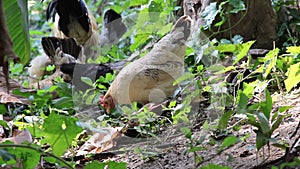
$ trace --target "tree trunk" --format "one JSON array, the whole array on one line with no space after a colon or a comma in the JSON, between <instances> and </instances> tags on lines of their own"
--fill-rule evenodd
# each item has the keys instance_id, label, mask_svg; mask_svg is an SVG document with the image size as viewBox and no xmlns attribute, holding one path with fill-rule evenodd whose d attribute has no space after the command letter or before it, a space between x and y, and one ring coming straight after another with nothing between
<instances>
[{"instance_id":1,"label":"tree trunk","mask_svg":"<svg viewBox=\"0 0 300 169\"><path fill-rule=\"evenodd\" d=\"M208 36L219 39L224 38L230 39L235 35L241 35L244 39L244 41L255 40L257 41L251 48L269 49L273 49L273 43L276 39L276 15L271 5L271 0L243 0L247 9L236 14L230 14L230 16L218 31L218 28L212 26L212 30L203 32ZM220 3L223 0L182 0L183 4L184 13L190 16L194 19L195 23L195 27L193 28L199 29L199 26L203 24L203 20L201 17L201 15L207 6L212 2L216 2ZM216 23L221 20L220 17L216 17L212 25ZM179 5L181 2L178 2Z\"/></svg>"}]
</instances>

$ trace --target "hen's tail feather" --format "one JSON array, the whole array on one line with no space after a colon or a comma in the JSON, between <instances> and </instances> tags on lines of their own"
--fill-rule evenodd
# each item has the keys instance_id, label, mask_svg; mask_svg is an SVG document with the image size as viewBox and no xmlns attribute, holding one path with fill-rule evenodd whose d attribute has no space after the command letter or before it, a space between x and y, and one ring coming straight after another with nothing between
<instances>
[{"instance_id":1,"label":"hen's tail feather","mask_svg":"<svg viewBox=\"0 0 300 169\"><path fill-rule=\"evenodd\" d=\"M104 17L104 25L107 29L108 30L108 34L109 38L114 34L118 37L114 37L114 38L118 39L126 32L127 28L123 22L122 23L122 19L121 15L116 12L112 9L109 9L109 10L105 12Z\"/></svg>"},{"instance_id":2,"label":"hen's tail feather","mask_svg":"<svg viewBox=\"0 0 300 169\"><path fill-rule=\"evenodd\" d=\"M46 20L48 20L52 17L54 23L55 19L56 9L57 4L57 0L52 0L49 4L47 8L46 15ZM43 0L42 1L43 3Z\"/></svg>"},{"instance_id":3,"label":"hen's tail feather","mask_svg":"<svg viewBox=\"0 0 300 169\"><path fill-rule=\"evenodd\" d=\"M49 20L51 16L52 17L54 22L56 12L59 16L59 29L67 36L69 36L69 27L67 27L75 21L71 21L70 17L72 17L79 22L82 27L86 32L90 32L90 19L88 14L88 10L84 0L52 0L49 4L47 9L46 16L47 20Z\"/></svg>"},{"instance_id":4,"label":"hen's tail feather","mask_svg":"<svg viewBox=\"0 0 300 169\"><path fill-rule=\"evenodd\" d=\"M53 58L54 57L56 53L56 49L59 48L61 49L63 53L68 54L72 56L76 59L77 59L79 55L81 50L81 46L77 45L76 41L72 38L65 38L63 39L55 37L42 37L42 45L45 52L48 56Z\"/></svg>"}]
</instances>

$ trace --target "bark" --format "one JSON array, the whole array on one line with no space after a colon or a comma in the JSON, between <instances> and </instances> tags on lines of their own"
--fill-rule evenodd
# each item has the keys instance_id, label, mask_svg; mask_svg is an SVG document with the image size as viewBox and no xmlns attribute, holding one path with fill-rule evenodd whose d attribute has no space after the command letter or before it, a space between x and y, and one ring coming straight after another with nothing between
<instances>
[{"instance_id":1,"label":"bark","mask_svg":"<svg viewBox=\"0 0 300 169\"><path fill-rule=\"evenodd\" d=\"M244 0L246 7L246 11L243 11L236 14L231 14L229 19L227 17L227 22L222 25L219 33L215 34L213 33L217 32L217 28L213 26L211 31L204 31L207 36L213 36L210 38L216 38L218 39L225 38L229 39L235 35L240 35L244 37L244 41L255 40L257 41L251 48L272 49L273 47L273 43L276 39L276 15L271 5L271 0ZM183 0L183 5L184 13L192 17L195 22L194 28L198 29L203 22L201 15L205 9L210 3L215 1L222 2L221 0ZM217 17L212 25L221 19Z\"/></svg>"}]
</instances>

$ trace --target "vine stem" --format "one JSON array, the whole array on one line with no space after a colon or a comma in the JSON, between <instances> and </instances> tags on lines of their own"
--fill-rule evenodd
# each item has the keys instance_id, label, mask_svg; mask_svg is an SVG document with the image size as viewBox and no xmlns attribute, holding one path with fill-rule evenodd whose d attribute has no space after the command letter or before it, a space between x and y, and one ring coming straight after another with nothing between
<instances>
[{"instance_id":1,"label":"vine stem","mask_svg":"<svg viewBox=\"0 0 300 169\"><path fill-rule=\"evenodd\" d=\"M63 159L63 158L57 156L51 153L46 152L39 148L36 148L29 145L13 144L0 144L0 148L14 147L17 148L24 148L33 150L41 154L42 155L49 156L54 158L59 161L60 161L65 164L67 168L73 169L74 167Z\"/></svg>"}]
</instances>

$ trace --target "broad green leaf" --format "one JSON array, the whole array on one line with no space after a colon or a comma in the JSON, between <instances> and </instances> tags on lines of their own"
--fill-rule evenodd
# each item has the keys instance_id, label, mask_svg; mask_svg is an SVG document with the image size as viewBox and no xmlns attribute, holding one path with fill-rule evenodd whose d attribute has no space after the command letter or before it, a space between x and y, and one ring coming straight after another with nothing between
<instances>
[{"instance_id":1,"label":"broad green leaf","mask_svg":"<svg viewBox=\"0 0 300 169\"><path fill-rule=\"evenodd\" d=\"M230 13L238 13L238 12L246 9L245 6L244 1L240 0L230 0L229 3L229 4L233 6L233 9L230 10Z\"/></svg>"},{"instance_id":2,"label":"broad green leaf","mask_svg":"<svg viewBox=\"0 0 300 169\"><path fill-rule=\"evenodd\" d=\"M220 120L219 121L218 125L218 129L225 129L227 127L229 120L231 117L233 113L233 111L228 111L224 113L223 114Z\"/></svg>"},{"instance_id":3,"label":"broad green leaf","mask_svg":"<svg viewBox=\"0 0 300 169\"><path fill-rule=\"evenodd\" d=\"M287 92L288 92L295 86L300 82L300 61L299 63L292 65L291 65L286 74L287 78L288 79L284 80L284 83L286 87Z\"/></svg>"},{"instance_id":4,"label":"broad green leaf","mask_svg":"<svg viewBox=\"0 0 300 169\"><path fill-rule=\"evenodd\" d=\"M173 84L174 85L176 85L184 81L193 79L194 77L194 75L190 73L185 73L185 74L181 76L177 79L175 81Z\"/></svg>"},{"instance_id":5,"label":"broad green leaf","mask_svg":"<svg viewBox=\"0 0 300 169\"><path fill-rule=\"evenodd\" d=\"M186 127L182 127L181 129L180 127L181 132L185 134L185 137L191 139L192 134L191 129L190 129Z\"/></svg>"},{"instance_id":6,"label":"broad green leaf","mask_svg":"<svg viewBox=\"0 0 300 169\"><path fill-rule=\"evenodd\" d=\"M291 108L295 107L293 106L281 106L278 111L281 113L282 113L290 109Z\"/></svg>"},{"instance_id":7,"label":"broad green leaf","mask_svg":"<svg viewBox=\"0 0 300 169\"><path fill-rule=\"evenodd\" d=\"M260 127L260 128L263 134L269 134L271 130L269 124L269 122L266 116L262 113L258 113L257 118L258 116Z\"/></svg>"},{"instance_id":8,"label":"broad green leaf","mask_svg":"<svg viewBox=\"0 0 300 169\"><path fill-rule=\"evenodd\" d=\"M217 50L221 53L227 52L231 52L232 53L236 51L236 45L232 44L223 44L219 45L215 47L216 49Z\"/></svg>"},{"instance_id":9,"label":"broad green leaf","mask_svg":"<svg viewBox=\"0 0 300 169\"><path fill-rule=\"evenodd\" d=\"M108 164L108 168L111 169L126 169L126 167L127 163L123 162L121 162L109 161Z\"/></svg>"},{"instance_id":10,"label":"broad green leaf","mask_svg":"<svg viewBox=\"0 0 300 169\"><path fill-rule=\"evenodd\" d=\"M170 23L166 25L162 27L160 27L162 28L158 30L157 34L163 36L169 32L170 32L171 29L173 25L174 24Z\"/></svg>"},{"instance_id":11,"label":"broad green leaf","mask_svg":"<svg viewBox=\"0 0 300 169\"><path fill-rule=\"evenodd\" d=\"M280 50L277 48L274 49L268 52L264 58L258 59L263 62L264 62L263 75L264 78L266 78L269 74L271 72L272 68L274 68L276 64L278 54Z\"/></svg>"},{"instance_id":12,"label":"broad green leaf","mask_svg":"<svg viewBox=\"0 0 300 169\"><path fill-rule=\"evenodd\" d=\"M221 9L217 9L217 2L213 2L209 4L205 9L201 15L205 22L205 24L203 26L204 30L205 29L209 28L212 23L217 15L219 12L220 14Z\"/></svg>"},{"instance_id":13,"label":"broad green leaf","mask_svg":"<svg viewBox=\"0 0 300 169\"><path fill-rule=\"evenodd\" d=\"M52 104L53 103L55 108L62 108L60 109L65 108L71 108L73 105L73 98L71 97L60 97L60 98L53 100Z\"/></svg>"},{"instance_id":14,"label":"broad green leaf","mask_svg":"<svg viewBox=\"0 0 300 169\"><path fill-rule=\"evenodd\" d=\"M192 153L190 152L195 152L203 150L207 149L206 148L205 146L196 146L198 147L194 147L187 150L187 152Z\"/></svg>"},{"instance_id":15,"label":"broad green leaf","mask_svg":"<svg viewBox=\"0 0 300 169\"><path fill-rule=\"evenodd\" d=\"M0 114L4 114L8 112L8 111L5 105L4 104L0 104Z\"/></svg>"},{"instance_id":16,"label":"broad green leaf","mask_svg":"<svg viewBox=\"0 0 300 169\"><path fill-rule=\"evenodd\" d=\"M207 164L207 165L200 168L201 169L229 169L231 168L227 166L223 166L215 164Z\"/></svg>"},{"instance_id":17,"label":"broad green leaf","mask_svg":"<svg viewBox=\"0 0 300 169\"><path fill-rule=\"evenodd\" d=\"M16 158L13 154L6 150L2 149L0 149L0 157L5 161L7 161L12 160Z\"/></svg>"},{"instance_id":18,"label":"broad green leaf","mask_svg":"<svg viewBox=\"0 0 300 169\"><path fill-rule=\"evenodd\" d=\"M4 128L9 129L9 127L6 121L2 120L0 120L0 125Z\"/></svg>"},{"instance_id":19,"label":"broad green leaf","mask_svg":"<svg viewBox=\"0 0 300 169\"><path fill-rule=\"evenodd\" d=\"M153 21L158 20L159 18L160 13L163 12L163 8L161 4L163 2L157 2L152 0L149 5L148 8L149 14L148 12L150 20ZM152 14L157 13L154 15Z\"/></svg>"},{"instance_id":20,"label":"broad green leaf","mask_svg":"<svg viewBox=\"0 0 300 169\"><path fill-rule=\"evenodd\" d=\"M81 77L81 81L82 81L88 85L91 86L93 86L93 82L90 78L86 77Z\"/></svg>"},{"instance_id":21,"label":"broad green leaf","mask_svg":"<svg viewBox=\"0 0 300 169\"><path fill-rule=\"evenodd\" d=\"M277 119L275 121L272 125L271 129L271 133L275 132L273 131L276 130L279 126L280 124L283 120L285 116L283 115L278 115Z\"/></svg>"},{"instance_id":22,"label":"broad green leaf","mask_svg":"<svg viewBox=\"0 0 300 169\"><path fill-rule=\"evenodd\" d=\"M94 160L96 161L89 162L86 166L85 164L84 169L104 169L105 167L105 163L103 162L99 163L101 162Z\"/></svg>"},{"instance_id":23,"label":"broad green leaf","mask_svg":"<svg viewBox=\"0 0 300 169\"><path fill-rule=\"evenodd\" d=\"M220 70L214 74L221 74L225 73L229 71L236 70L236 67L234 66L229 66L224 69Z\"/></svg>"},{"instance_id":24,"label":"broad green leaf","mask_svg":"<svg viewBox=\"0 0 300 169\"><path fill-rule=\"evenodd\" d=\"M146 0L130 0L130 6L135 6L144 5L148 3L150 1Z\"/></svg>"},{"instance_id":25,"label":"broad green leaf","mask_svg":"<svg viewBox=\"0 0 300 169\"><path fill-rule=\"evenodd\" d=\"M272 103L273 105L272 100L272 98L269 91L267 89L266 91L266 101L262 104L261 105L262 110L264 114L267 119L270 119L270 115L272 108Z\"/></svg>"},{"instance_id":26,"label":"broad green leaf","mask_svg":"<svg viewBox=\"0 0 300 169\"><path fill-rule=\"evenodd\" d=\"M11 38L13 42L13 48L15 53L20 57L21 63L25 64L29 61L30 57L30 44L29 35L28 14L28 8L27 4L28 4L27 0L4 0L3 3L6 22L10 35Z\"/></svg>"},{"instance_id":27,"label":"broad green leaf","mask_svg":"<svg viewBox=\"0 0 300 169\"><path fill-rule=\"evenodd\" d=\"M14 152L13 150L13 154L19 159L21 159L22 164L22 168L27 169L35 168L37 165L40 159L40 154L36 151L31 149L25 148L16 148ZM33 146L32 144L31 146Z\"/></svg>"},{"instance_id":28,"label":"broad green leaf","mask_svg":"<svg viewBox=\"0 0 300 169\"><path fill-rule=\"evenodd\" d=\"M287 144L273 143L272 146L282 149L284 151L286 151L286 147L287 148L290 146Z\"/></svg>"},{"instance_id":29,"label":"broad green leaf","mask_svg":"<svg viewBox=\"0 0 300 169\"><path fill-rule=\"evenodd\" d=\"M142 44L144 43L149 39L150 35L150 34L145 33L143 34L137 34L134 39L134 43L130 46L130 51L133 51L137 48Z\"/></svg>"},{"instance_id":30,"label":"broad green leaf","mask_svg":"<svg viewBox=\"0 0 300 169\"><path fill-rule=\"evenodd\" d=\"M71 144L71 143L76 136L82 131L82 128L78 127L76 124L76 120L73 118L64 116L51 112L51 113L48 118L47 117L44 121L43 127L44 131L44 137L45 137L42 141L43 143L47 143L51 145L54 154L57 155L62 155L65 151Z\"/></svg>"},{"instance_id":31,"label":"broad green leaf","mask_svg":"<svg viewBox=\"0 0 300 169\"><path fill-rule=\"evenodd\" d=\"M256 128L260 128L260 124L256 121L256 117L252 114L247 113L249 114L247 114L248 119L248 123L252 125L253 126L258 127Z\"/></svg>"},{"instance_id":32,"label":"broad green leaf","mask_svg":"<svg viewBox=\"0 0 300 169\"><path fill-rule=\"evenodd\" d=\"M300 52L300 46L289 46L291 47L287 47L287 52L294 55L298 55Z\"/></svg>"},{"instance_id":33,"label":"broad green leaf","mask_svg":"<svg viewBox=\"0 0 300 169\"><path fill-rule=\"evenodd\" d=\"M238 105L241 110L246 110L248 102L248 100L249 98L240 90L239 89L237 99Z\"/></svg>"},{"instance_id":34,"label":"broad green leaf","mask_svg":"<svg viewBox=\"0 0 300 169\"><path fill-rule=\"evenodd\" d=\"M236 59L235 59L233 64L235 64L239 61L245 56L246 56L250 48L255 42L256 41L251 41L241 44L241 46L239 52L239 53L236 57Z\"/></svg>"},{"instance_id":35,"label":"broad green leaf","mask_svg":"<svg viewBox=\"0 0 300 169\"><path fill-rule=\"evenodd\" d=\"M235 144L236 142L237 144L238 138L239 137L233 136L227 136L223 141L221 147L222 150L223 148L231 146Z\"/></svg>"},{"instance_id":36,"label":"broad green leaf","mask_svg":"<svg viewBox=\"0 0 300 169\"><path fill-rule=\"evenodd\" d=\"M256 147L258 151L265 145L269 142L268 141L269 137L268 139L263 133L262 135L262 132L258 130L254 130L254 131L256 134Z\"/></svg>"},{"instance_id":37,"label":"broad green leaf","mask_svg":"<svg viewBox=\"0 0 300 169\"><path fill-rule=\"evenodd\" d=\"M254 90L257 85L258 81L256 81L249 83L249 84L244 82L243 84L244 88L243 93L249 98L251 98L253 96Z\"/></svg>"}]
</instances>

